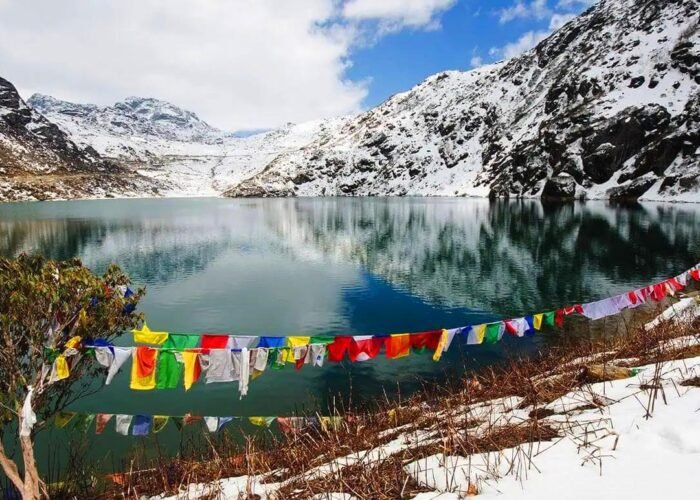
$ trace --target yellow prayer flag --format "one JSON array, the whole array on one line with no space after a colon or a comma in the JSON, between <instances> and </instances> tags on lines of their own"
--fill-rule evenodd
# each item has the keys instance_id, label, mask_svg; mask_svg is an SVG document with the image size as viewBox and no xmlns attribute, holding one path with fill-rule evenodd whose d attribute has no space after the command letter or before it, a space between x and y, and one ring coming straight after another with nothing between
<instances>
[{"instance_id":1,"label":"yellow prayer flag","mask_svg":"<svg viewBox=\"0 0 700 500\"><path fill-rule=\"evenodd\" d=\"M81 340L81 336L76 336L72 337L67 341L65 345L65 349L73 349L77 348L80 344Z\"/></svg>"},{"instance_id":2,"label":"yellow prayer flag","mask_svg":"<svg viewBox=\"0 0 700 500\"><path fill-rule=\"evenodd\" d=\"M288 349L284 349L282 352L282 359L284 362L293 363L296 361L294 354L294 349L296 348L308 346L311 338L310 336L288 336L287 339L287 345Z\"/></svg>"},{"instance_id":3,"label":"yellow prayer flag","mask_svg":"<svg viewBox=\"0 0 700 500\"><path fill-rule=\"evenodd\" d=\"M539 314L535 314L533 318L533 325L536 330L540 330L542 325L543 318L543 314L541 313Z\"/></svg>"},{"instance_id":4,"label":"yellow prayer flag","mask_svg":"<svg viewBox=\"0 0 700 500\"><path fill-rule=\"evenodd\" d=\"M84 327L87 326L87 314L85 309L81 309L79 315L79 322L80 326Z\"/></svg>"},{"instance_id":5,"label":"yellow prayer flag","mask_svg":"<svg viewBox=\"0 0 700 500\"><path fill-rule=\"evenodd\" d=\"M432 359L436 362L439 361L444 351L447 344L448 338L448 333L446 329L442 329L440 338Z\"/></svg>"},{"instance_id":6,"label":"yellow prayer flag","mask_svg":"<svg viewBox=\"0 0 700 500\"><path fill-rule=\"evenodd\" d=\"M325 416L321 416L319 419L321 427L324 432L328 432L330 430L337 430L342 422L342 417L335 416L333 417Z\"/></svg>"},{"instance_id":7,"label":"yellow prayer flag","mask_svg":"<svg viewBox=\"0 0 700 500\"><path fill-rule=\"evenodd\" d=\"M186 391L190 389L193 384L198 377L199 373L199 369L198 362L199 364L198 356L198 352L184 351L182 355L184 363L184 386Z\"/></svg>"},{"instance_id":8,"label":"yellow prayer flag","mask_svg":"<svg viewBox=\"0 0 700 500\"><path fill-rule=\"evenodd\" d=\"M54 361L54 380L57 381L65 379L69 377L70 373L67 361L63 355L58 355Z\"/></svg>"},{"instance_id":9,"label":"yellow prayer flag","mask_svg":"<svg viewBox=\"0 0 700 500\"><path fill-rule=\"evenodd\" d=\"M169 418L168 416L158 415L154 415L153 418L153 432L156 433L160 432L165 427L168 422Z\"/></svg>"},{"instance_id":10,"label":"yellow prayer flag","mask_svg":"<svg viewBox=\"0 0 700 500\"><path fill-rule=\"evenodd\" d=\"M142 330L134 330L132 331L134 339L134 342L155 345L161 345L168 339L169 335L167 332L155 332L150 330L148 326L144 323Z\"/></svg>"},{"instance_id":11,"label":"yellow prayer flag","mask_svg":"<svg viewBox=\"0 0 700 500\"><path fill-rule=\"evenodd\" d=\"M252 416L249 419L250 423L257 426L262 426L269 427L273 420L274 422L274 417Z\"/></svg>"},{"instance_id":12,"label":"yellow prayer flag","mask_svg":"<svg viewBox=\"0 0 700 500\"><path fill-rule=\"evenodd\" d=\"M74 412L67 412L63 411L56 414L54 422L56 428L62 428L66 426L73 418L77 414Z\"/></svg>"}]
</instances>

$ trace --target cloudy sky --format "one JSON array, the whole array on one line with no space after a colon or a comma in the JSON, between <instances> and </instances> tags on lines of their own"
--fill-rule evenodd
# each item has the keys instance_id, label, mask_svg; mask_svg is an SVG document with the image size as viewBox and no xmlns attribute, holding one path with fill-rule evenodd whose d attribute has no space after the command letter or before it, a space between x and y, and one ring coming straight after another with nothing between
<instances>
[{"instance_id":1,"label":"cloudy sky","mask_svg":"<svg viewBox=\"0 0 700 500\"><path fill-rule=\"evenodd\" d=\"M0 75L14 83L26 99L35 91L76 102L109 105L128 96L156 97L193 111L213 125L230 131L270 128L289 122L297 122L355 112L376 105L394 93L408 89L431 74L448 69L463 70L513 56L528 49L596 0L85 0L0 0Z\"/></svg>"}]
</instances>

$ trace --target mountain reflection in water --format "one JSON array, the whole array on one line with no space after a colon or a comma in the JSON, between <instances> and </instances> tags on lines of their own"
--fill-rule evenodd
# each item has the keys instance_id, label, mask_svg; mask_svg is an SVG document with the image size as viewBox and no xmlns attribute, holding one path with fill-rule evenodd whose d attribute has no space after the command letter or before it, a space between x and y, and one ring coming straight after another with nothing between
<instances>
[{"instance_id":1,"label":"mountain reflection in water","mask_svg":"<svg viewBox=\"0 0 700 500\"><path fill-rule=\"evenodd\" d=\"M693 205L654 205L615 207L599 202L547 206L535 200L515 202L446 198L358 199L329 198L237 200L213 199L117 200L0 204L0 255L11 256L26 251L60 259L77 256L98 273L111 262L117 263L148 291L141 307L153 329L184 332L225 331L252 335L392 333L458 326L541 311L575 302L595 300L677 274L700 260L700 208ZM458 341L440 364L418 355L395 361L379 359L364 363L331 365L318 369L270 371L251 384L249 395L239 402L236 384L199 384L186 394L181 389L143 393L128 390L128 370L124 370L109 387L75 405L77 411L117 413L228 415L285 415L302 408L327 407L330 403L369 400L385 393L407 395L428 378L446 379L476 366L500 361L506 351L526 353L558 341L557 335L542 335L533 339L511 340L496 346L465 346ZM120 437L111 429L96 438L115 460L123 458L135 439ZM181 437L171 426L157 438L164 449L176 451ZM43 439L61 444L69 431L52 430ZM604 321L579 328L582 335L606 329ZM120 342L130 346L132 338L127 334Z\"/></svg>"}]
</instances>

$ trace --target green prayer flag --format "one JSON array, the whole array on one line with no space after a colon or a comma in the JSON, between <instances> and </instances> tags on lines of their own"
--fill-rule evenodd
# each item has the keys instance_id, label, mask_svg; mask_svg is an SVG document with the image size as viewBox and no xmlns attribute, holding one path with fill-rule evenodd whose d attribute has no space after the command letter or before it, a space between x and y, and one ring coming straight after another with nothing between
<instances>
[{"instance_id":1,"label":"green prayer flag","mask_svg":"<svg viewBox=\"0 0 700 500\"><path fill-rule=\"evenodd\" d=\"M182 431L183 425L183 418L181 417L172 417L172 421L173 421L178 431Z\"/></svg>"},{"instance_id":2,"label":"green prayer flag","mask_svg":"<svg viewBox=\"0 0 700 500\"><path fill-rule=\"evenodd\" d=\"M283 369L285 365L284 361L280 359L280 355L284 355L284 351L288 348L282 348L278 349L277 348L273 349L269 349L268 358L268 366L272 369L278 370Z\"/></svg>"},{"instance_id":3,"label":"green prayer flag","mask_svg":"<svg viewBox=\"0 0 700 500\"><path fill-rule=\"evenodd\" d=\"M497 343L500 339L500 334L502 322L487 324L484 340L484 344L493 344Z\"/></svg>"},{"instance_id":4,"label":"green prayer flag","mask_svg":"<svg viewBox=\"0 0 700 500\"><path fill-rule=\"evenodd\" d=\"M95 416L94 414L82 414L78 415L73 425L73 429L77 431L83 432L87 432L88 429L93 420L94 420Z\"/></svg>"},{"instance_id":5,"label":"green prayer flag","mask_svg":"<svg viewBox=\"0 0 700 500\"><path fill-rule=\"evenodd\" d=\"M156 373L156 389L173 389L177 388L179 381L182 377L182 364L178 361L174 352L165 349L171 349L175 351L183 351L187 349L199 347L200 335L184 334L176 334L170 333L163 345L158 361Z\"/></svg>"},{"instance_id":6,"label":"green prayer flag","mask_svg":"<svg viewBox=\"0 0 700 500\"><path fill-rule=\"evenodd\" d=\"M162 348L166 349L185 350L183 349L195 348L199 346L200 339L200 335L186 334L182 334L170 333L168 337L162 346Z\"/></svg>"},{"instance_id":7,"label":"green prayer flag","mask_svg":"<svg viewBox=\"0 0 700 500\"><path fill-rule=\"evenodd\" d=\"M163 350L159 355L156 373L156 389L173 389L177 387L182 373L182 365L176 359L175 353Z\"/></svg>"},{"instance_id":8,"label":"green prayer flag","mask_svg":"<svg viewBox=\"0 0 700 500\"><path fill-rule=\"evenodd\" d=\"M554 311L550 311L552 312L547 312L543 314L544 323L547 325L554 327L555 325L555 320L556 312Z\"/></svg>"},{"instance_id":9,"label":"green prayer flag","mask_svg":"<svg viewBox=\"0 0 700 500\"><path fill-rule=\"evenodd\" d=\"M329 344L334 342L336 337L332 336L311 336L310 339L309 344Z\"/></svg>"},{"instance_id":10,"label":"green prayer flag","mask_svg":"<svg viewBox=\"0 0 700 500\"><path fill-rule=\"evenodd\" d=\"M60 355L60 351L56 349L44 347L44 356L45 360L49 363L53 363L58 356Z\"/></svg>"}]
</instances>

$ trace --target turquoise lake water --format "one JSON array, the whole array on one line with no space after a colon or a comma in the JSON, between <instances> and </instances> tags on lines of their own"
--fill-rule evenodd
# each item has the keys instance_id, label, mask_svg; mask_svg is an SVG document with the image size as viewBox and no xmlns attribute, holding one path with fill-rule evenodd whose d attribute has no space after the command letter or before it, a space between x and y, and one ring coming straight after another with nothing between
<instances>
[{"instance_id":1,"label":"turquoise lake water","mask_svg":"<svg viewBox=\"0 0 700 500\"><path fill-rule=\"evenodd\" d=\"M676 274L700 261L700 207L693 205L654 205L615 207L598 202L546 206L537 201L508 202L471 199L328 199L223 200L219 199L117 200L0 204L0 255L11 256L26 250L56 259L78 256L97 273L116 261L147 294L140 307L152 329L183 332L226 332L255 335L398 333L472 324L552 309L558 306L602 298ZM392 362L382 358L363 363L267 372L250 386L249 396L239 401L237 384L198 384L191 390L136 392L128 390L128 369L121 373L110 386L72 407L81 412L182 415L288 415L296 411L326 408L334 402L372 400L387 391L391 397L416 390L423 380L456 377L466 368L498 362L510 351L529 352L557 341L551 334L530 339L511 341L495 346L464 346L458 341L440 364L418 355ZM117 436L111 424L103 435L90 437L90 453L107 461L103 468L117 467L139 438ZM53 455L71 438L70 432L53 430L39 435L42 469L62 454ZM181 437L172 424L158 435L158 442L169 454L177 452ZM120 343L131 346L129 334Z\"/></svg>"}]
</instances>

